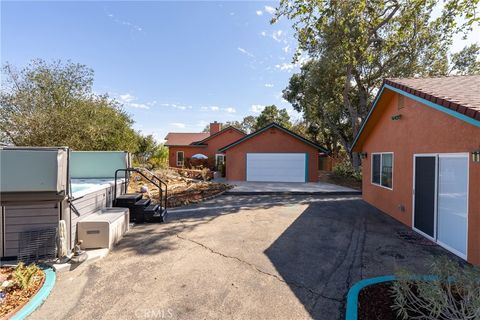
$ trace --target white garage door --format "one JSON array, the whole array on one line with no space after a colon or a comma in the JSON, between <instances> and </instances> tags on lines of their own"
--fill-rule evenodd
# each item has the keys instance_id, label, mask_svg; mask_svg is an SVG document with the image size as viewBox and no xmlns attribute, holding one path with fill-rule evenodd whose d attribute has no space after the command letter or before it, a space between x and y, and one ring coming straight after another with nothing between
<instances>
[{"instance_id":1,"label":"white garage door","mask_svg":"<svg viewBox=\"0 0 480 320\"><path fill-rule=\"evenodd\" d=\"M246 177L247 181L281 182L306 182L306 174L307 158L305 153L247 153L247 172Z\"/></svg>"}]
</instances>

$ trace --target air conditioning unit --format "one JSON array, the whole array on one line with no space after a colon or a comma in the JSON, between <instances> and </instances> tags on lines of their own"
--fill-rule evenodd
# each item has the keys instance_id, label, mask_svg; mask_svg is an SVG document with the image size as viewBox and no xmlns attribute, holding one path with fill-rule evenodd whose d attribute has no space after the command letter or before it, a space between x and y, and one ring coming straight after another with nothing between
<instances>
[{"instance_id":1,"label":"air conditioning unit","mask_svg":"<svg viewBox=\"0 0 480 320\"><path fill-rule=\"evenodd\" d=\"M123 236L129 229L129 208L119 208L115 207L102 209L84 218L77 223L77 239L82 241L81 249L91 249L106 248L111 249Z\"/></svg>"}]
</instances>

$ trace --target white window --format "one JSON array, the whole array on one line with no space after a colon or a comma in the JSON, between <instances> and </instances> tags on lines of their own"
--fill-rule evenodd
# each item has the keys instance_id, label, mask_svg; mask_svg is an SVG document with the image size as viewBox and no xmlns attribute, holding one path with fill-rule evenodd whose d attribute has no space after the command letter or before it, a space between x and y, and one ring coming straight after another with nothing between
<instances>
[{"instance_id":1,"label":"white window","mask_svg":"<svg viewBox=\"0 0 480 320\"><path fill-rule=\"evenodd\" d=\"M393 153L372 153L371 180L372 184L378 185L389 189L393 189Z\"/></svg>"},{"instance_id":2,"label":"white window","mask_svg":"<svg viewBox=\"0 0 480 320\"><path fill-rule=\"evenodd\" d=\"M223 154L216 154L215 157L215 164L216 170L219 170L221 165L222 166L225 165L225 155Z\"/></svg>"},{"instance_id":3,"label":"white window","mask_svg":"<svg viewBox=\"0 0 480 320\"><path fill-rule=\"evenodd\" d=\"M182 151L177 151L176 154L176 162L177 166L183 167L184 165L184 152Z\"/></svg>"}]
</instances>

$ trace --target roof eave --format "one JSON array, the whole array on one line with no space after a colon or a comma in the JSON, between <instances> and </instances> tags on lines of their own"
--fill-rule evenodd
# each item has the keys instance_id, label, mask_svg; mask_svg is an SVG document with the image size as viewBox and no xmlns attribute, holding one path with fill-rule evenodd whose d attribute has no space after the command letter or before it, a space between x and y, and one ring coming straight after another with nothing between
<instances>
[{"instance_id":1,"label":"roof eave","mask_svg":"<svg viewBox=\"0 0 480 320\"><path fill-rule=\"evenodd\" d=\"M376 97L368 114L356 136L354 140L350 149L350 152L354 151L358 151L357 144L363 132L363 131L376 107L379 100L382 95L385 88L428 106L445 113L478 127L480 127L480 121L465 114L458 112L455 110L427 99L421 97L422 93L419 91L400 84L398 84L390 80L386 79L383 83Z\"/></svg>"},{"instance_id":2,"label":"roof eave","mask_svg":"<svg viewBox=\"0 0 480 320\"><path fill-rule=\"evenodd\" d=\"M165 144L165 146L170 147L207 147L207 145L198 145L192 144L194 145L190 144Z\"/></svg>"},{"instance_id":3,"label":"roof eave","mask_svg":"<svg viewBox=\"0 0 480 320\"><path fill-rule=\"evenodd\" d=\"M317 150L321 150L322 152L329 153L327 149L320 146L316 144L285 128L275 123L270 123L270 124L252 133L247 135L236 141L230 144L219 149L220 152L223 152L243 142L259 134L272 127L275 127L289 134L307 144L317 149Z\"/></svg>"},{"instance_id":4,"label":"roof eave","mask_svg":"<svg viewBox=\"0 0 480 320\"><path fill-rule=\"evenodd\" d=\"M246 136L245 132L244 132L241 130L232 126L229 126L225 128L214 134L209 136L204 139L199 141L198 143L202 143L209 140L214 137L218 136L222 134L228 130L231 129L233 129L237 131L245 136Z\"/></svg>"}]
</instances>

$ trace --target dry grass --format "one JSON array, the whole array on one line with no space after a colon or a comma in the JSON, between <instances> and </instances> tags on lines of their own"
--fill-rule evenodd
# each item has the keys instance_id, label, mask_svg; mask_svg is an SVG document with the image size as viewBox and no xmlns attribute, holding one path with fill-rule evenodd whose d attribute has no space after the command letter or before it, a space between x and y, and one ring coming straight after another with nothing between
<instances>
[{"instance_id":1,"label":"dry grass","mask_svg":"<svg viewBox=\"0 0 480 320\"><path fill-rule=\"evenodd\" d=\"M184 174L175 170L163 169L154 171L154 174L165 182L168 187L168 192L167 203L168 207L176 207L198 202L223 192L231 188L231 186L226 184L190 178L185 175L195 176L194 172L188 172ZM139 192L142 186L147 186L149 192L146 196L151 198L153 202L158 202L159 196L159 192L157 187L137 174L132 174L129 185L129 189L128 192Z\"/></svg>"},{"instance_id":2,"label":"dry grass","mask_svg":"<svg viewBox=\"0 0 480 320\"><path fill-rule=\"evenodd\" d=\"M4 300L0 305L0 319L8 318L20 309L36 294L43 284L45 277L44 271L39 270L33 278L29 287L22 290L19 285L15 283L14 285L8 288L4 289L6 295ZM12 281L13 277L14 268L8 267L2 267L0 270L0 283L6 280Z\"/></svg>"}]
</instances>

